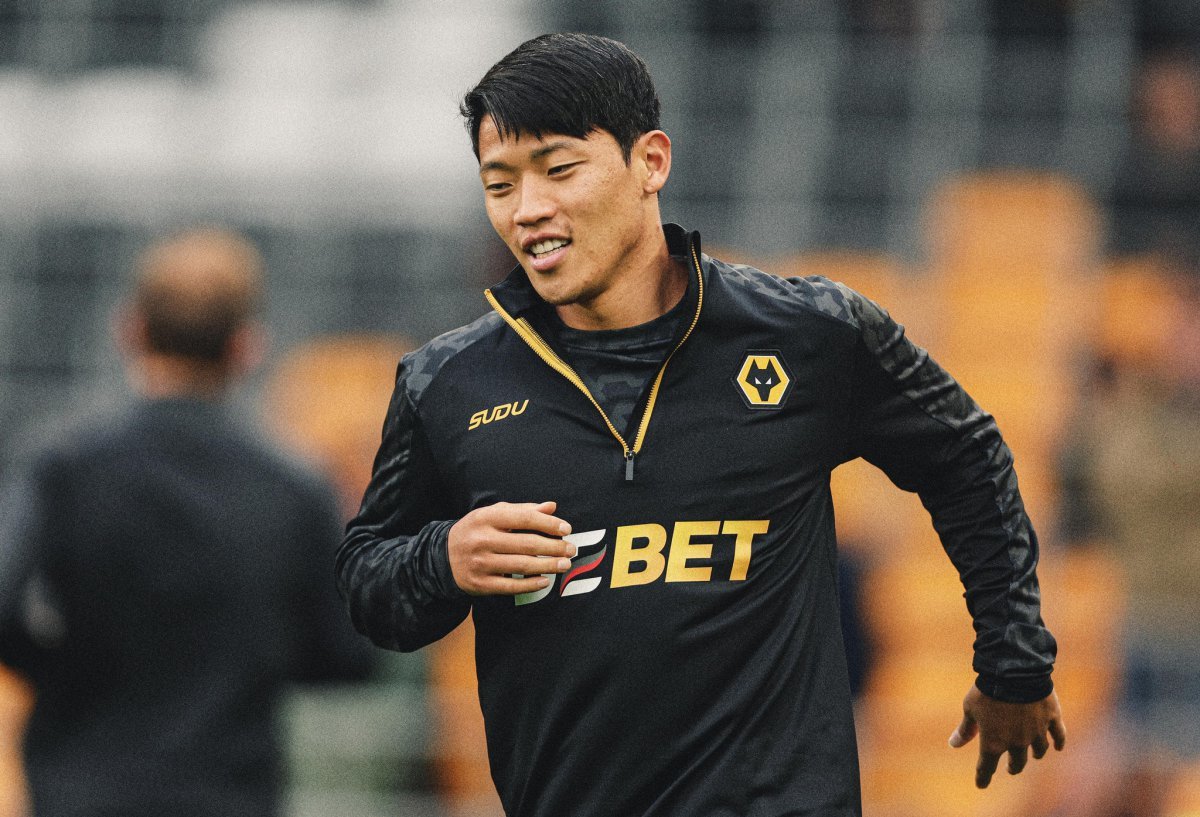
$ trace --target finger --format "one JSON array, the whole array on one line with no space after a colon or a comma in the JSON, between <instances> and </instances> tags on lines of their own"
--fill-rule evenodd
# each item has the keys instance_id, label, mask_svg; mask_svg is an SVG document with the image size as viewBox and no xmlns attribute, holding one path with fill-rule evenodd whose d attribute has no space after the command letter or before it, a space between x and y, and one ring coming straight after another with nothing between
<instances>
[{"instance_id":1,"label":"finger","mask_svg":"<svg viewBox=\"0 0 1200 817\"><path fill-rule=\"evenodd\" d=\"M978 788L986 788L989 784L997 768L1000 756L1000 752L992 752L983 750L981 746L979 758L977 763L975 783Z\"/></svg>"},{"instance_id":2,"label":"finger","mask_svg":"<svg viewBox=\"0 0 1200 817\"><path fill-rule=\"evenodd\" d=\"M949 745L953 748L959 748L965 745L975 738L978 733L978 726L973 717L968 714L964 714L963 719L949 738Z\"/></svg>"},{"instance_id":3,"label":"finger","mask_svg":"<svg viewBox=\"0 0 1200 817\"><path fill-rule=\"evenodd\" d=\"M520 556L499 554L491 557L488 561L485 572L492 575L506 575L519 574L523 576L528 576L544 574L566 573L571 567L571 560L564 558L553 558L530 556Z\"/></svg>"},{"instance_id":4,"label":"finger","mask_svg":"<svg viewBox=\"0 0 1200 817\"><path fill-rule=\"evenodd\" d=\"M577 549L574 545L561 539L530 533L502 533L494 536L491 542L493 553L543 557L573 557Z\"/></svg>"},{"instance_id":5,"label":"finger","mask_svg":"<svg viewBox=\"0 0 1200 817\"><path fill-rule=\"evenodd\" d=\"M1019 774L1025 767L1028 761L1028 747L1021 747L1009 750L1008 773L1011 775Z\"/></svg>"},{"instance_id":6,"label":"finger","mask_svg":"<svg viewBox=\"0 0 1200 817\"><path fill-rule=\"evenodd\" d=\"M525 593L529 593L544 589L550 583L550 579L543 576L538 575L522 578L515 578L511 576L499 576L491 577L485 582L481 584L482 588L478 595L498 595L513 596Z\"/></svg>"},{"instance_id":7,"label":"finger","mask_svg":"<svg viewBox=\"0 0 1200 817\"><path fill-rule=\"evenodd\" d=\"M1065 746L1067 736L1065 726L1060 718L1049 721L1049 730L1054 743L1054 746L1057 751L1062 751Z\"/></svg>"},{"instance_id":8,"label":"finger","mask_svg":"<svg viewBox=\"0 0 1200 817\"><path fill-rule=\"evenodd\" d=\"M1039 760L1045 756L1049 748L1049 742L1044 734L1035 738L1031 744L1034 758Z\"/></svg>"},{"instance_id":9,"label":"finger","mask_svg":"<svg viewBox=\"0 0 1200 817\"><path fill-rule=\"evenodd\" d=\"M505 513L506 519L497 525L500 529L531 531L559 537L567 535L571 532L571 526L564 520L553 515L556 506L555 502L550 501L536 504L531 503L497 506L498 510L502 509Z\"/></svg>"}]
</instances>

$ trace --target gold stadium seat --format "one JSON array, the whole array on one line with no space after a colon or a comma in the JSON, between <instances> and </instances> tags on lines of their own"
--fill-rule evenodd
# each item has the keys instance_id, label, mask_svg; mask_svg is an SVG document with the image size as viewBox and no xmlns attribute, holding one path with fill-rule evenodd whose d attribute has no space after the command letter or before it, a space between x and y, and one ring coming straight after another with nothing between
<instances>
[{"instance_id":1,"label":"gold stadium seat","mask_svg":"<svg viewBox=\"0 0 1200 817\"><path fill-rule=\"evenodd\" d=\"M1165 817L1200 817L1200 762L1194 761L1182 768L1177 776L1172 782L1166 794L1163 813Z\"/></svg>"},{"instance_id":2,"label":"gold stadium seat","mask_svg":"<svg viewBox=\"0 0 1200 817\"><path fill-rule=\"evenodd\" d=\"M289 351L274 369L265 389L264 403L267 422L288 447L311 458L330 477L342 498L345 513L354 513L370 478L370 469L379 444L383 420L395 381L396 367L401 356L415 346L403 337L384 335L339 335L308 342Z\"/></svg>"},{"instance_id":3,"label":"gold stadium seat","mask_svg":"<svg viewBox=\"0 0 1200 817\"><path fill-rule=\"evenodd\" d=\"M24 778L22 756L22 743L25 726L33 704L33 692L26 682L14 672L0 665L0 817L23 817L27 811L28 798Z\"/></svg>"},{"instance_id":4,"label":"gold stadium seat","mask_svg":"<svg viewBox=\"0 0 1200 817\"><path fill-rule=\"evenodd\" d=\"M1099 316L1092 342L1097 354L1118 364L1140 365L1151 364L1159 360L1169 343L1176 301L1171 284L1158 258L1151 254L1111 259L1103 269L1099 295Z\"/></svg>"},{"instance_id":5,"label":"gold stadium seat","mask_svg":"<svg viewBox=\"0 0 1200 817\"><path fill-rule=\"evenodd\" d=\"M1053 464L1063 428L1074 407L1081 371L1080 361L1097 324L1098 292L1099 215L1096 207L1079 185L1057 174L1028 171L996 171L967 174L953 179L934 192L926 209L927 277L938 334L931 351L997 419L1017 457L1022 489L1035 521L1046 525L1054 515Z\"/></svg>"}]
</instances>

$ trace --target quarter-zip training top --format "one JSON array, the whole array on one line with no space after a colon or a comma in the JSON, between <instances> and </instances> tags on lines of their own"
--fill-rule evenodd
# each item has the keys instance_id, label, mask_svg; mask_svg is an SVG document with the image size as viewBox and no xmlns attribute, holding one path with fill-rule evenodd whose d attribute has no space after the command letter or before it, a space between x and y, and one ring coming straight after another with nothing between
<instances>
[{"instance_id":1,"label":"quarter-zip training top","mask_svg":"<svg viewBox=\"0 0 1200 817\"><path fill-rule=\"evenodd\" d=\"M513 817L579 817L860 815L855 738L838 613L830 471L860 455L884 470L899 487L919 493L963 582L976 633L974 665L981 691L1003 700L1029 702L1048 695L1056 644L1040 618L1036 538L1020 498L1010 453L992 420L879 306L840 284L820 278L783 279L702 255L698 235L665 225L670 252L691 259L690 320L634 413L637 429L630 439L614 426L579 376L527 320L540 301L520 267L487 294L494 312L428 343L402 360L370 486L337 556L337 577L356 627L381 646L411 651L440 638L471 613L475 621L477 669L492 772L506 812ZM515 597L469 597L456 586L449 565L446 536L454 521L482 505L555 500L579 550L572 569L542 591Z\"/></svg>"}]
</instances>

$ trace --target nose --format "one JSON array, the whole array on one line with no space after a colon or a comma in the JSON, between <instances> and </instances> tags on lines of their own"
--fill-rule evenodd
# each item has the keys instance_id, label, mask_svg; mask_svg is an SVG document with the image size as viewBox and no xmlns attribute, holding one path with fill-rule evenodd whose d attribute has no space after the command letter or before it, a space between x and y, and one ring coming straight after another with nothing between
<instances>
[{"instance_id":1,"label":"nose","mask_svg":"<svg viewBox=\"0 0 1200 817\"><path fill-rule=\"evenodd\" d=\"M520 226L529 226L552 218L556 212L556 204L545 184L535 180L527 180L517 189L518 200L516 209L514 213L514 221Z\"/></svg>"}]
</instances>

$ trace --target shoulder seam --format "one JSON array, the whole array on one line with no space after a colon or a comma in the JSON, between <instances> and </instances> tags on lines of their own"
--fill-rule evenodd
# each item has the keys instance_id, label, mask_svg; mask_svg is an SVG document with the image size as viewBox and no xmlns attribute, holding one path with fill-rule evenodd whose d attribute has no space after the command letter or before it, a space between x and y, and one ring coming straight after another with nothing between
<instances>
[{"instance_id":1,"label":"shoulder seam","mask_svg":"<svg viewBox=\"0 0 1200 817\"><path fill-rule=\"evenodd\" d=\"M494 312L488 312L470 323L442 334L401 358L401 365L409 370L405 385L405 397L410 403L414 411L417 412L426 392L446 365L457 356L505 325L500 317Z\"/></svg>"},{"instance_id":2,"label":"shoulder seam","mask_svg":"<svg viewBox=\"0 0 1200 817\"><path fill-rule=\"evenodd\" d=\"M807 292L797 285L802 284L818 289L855 292L843 284L817 276L783 278L748 265L736 265L716 259L712 259L722 270L724 279L740 289L746 289L769 298L776 298L792 304L817 317L857 331L861 331L861 321L849 298L841 305L845 314L838 314L825 310L817 303L811 292ZM765 286L756 285L752 278L746 275L745 270L764 277L764 282L775 282L773 286L792 289L797 297L785 299Z\"/></svg>"}]
</instances>

